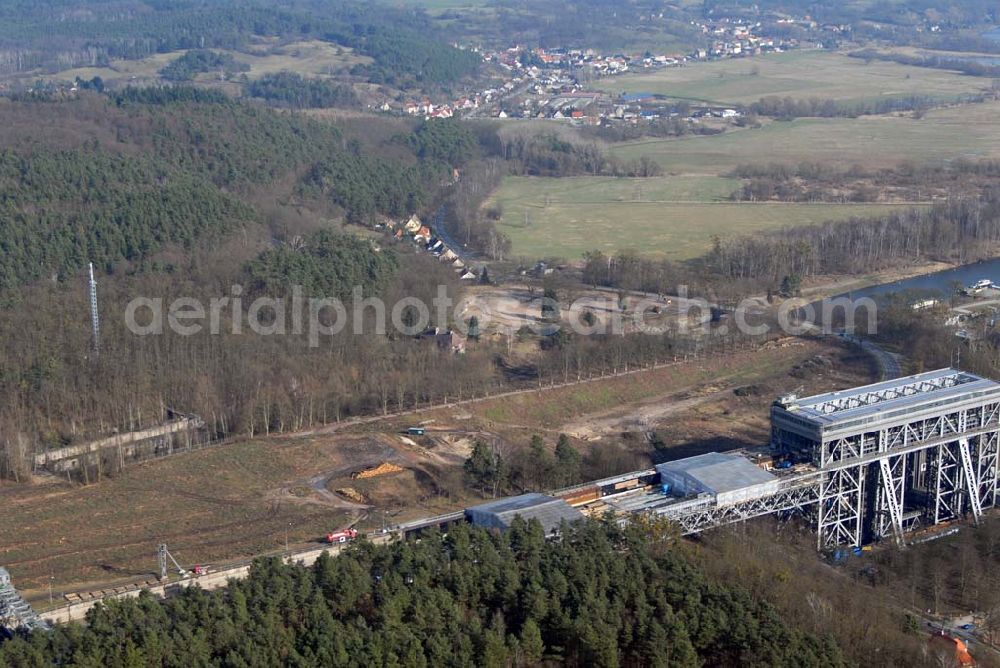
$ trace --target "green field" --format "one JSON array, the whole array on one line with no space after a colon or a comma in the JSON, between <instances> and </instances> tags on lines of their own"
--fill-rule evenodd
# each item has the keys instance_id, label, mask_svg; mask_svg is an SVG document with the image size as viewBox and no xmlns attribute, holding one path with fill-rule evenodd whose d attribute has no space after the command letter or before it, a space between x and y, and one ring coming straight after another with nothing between
<instances>
[{"instance_id":1,"label":"green field","mask_svg":"<svg viewBox=\"0 0 1000 668\"><path fill-rule=\"evenodd\" d=\"M691 172L726 173L738 164L770 162L796 163L806 161L835 163L845 167L860 163L868 167L890 167L902 161L935 162L957 158L1000 158L1000 103L990 102L929 111L923 119L916 120L908 116L869 116L857 118L801 119L789 122L772 122L759 129L733 130L715 136L689 136L677 139L644 140L607 146L612 154L627 160L647 155L657 160L668 172L685 173Z\"/></svg>"},{"instance_id":2,"label":"green field","mask_svg":"<svg viewBox=\"0 0 1000 668\"><path fill-rule=\"evenodd\" d=\"M877 215L900 205L882 205L754 203L733 203L724 199L738 187L738 181L714 176L684 176L646 179L618 179L607 177L580 177L557 179L508 177L486 206L499 206L502 212L500 228L512 241L512 255L531 258L556 257L574 260L591 250L611 251L634 250L646 255L678 260L692 259L709 251L714 236L723 237L861 216Z\"/></svg>"},{"instance_id":3,"label":"green field","mask_svg":"<svg viewBox=\"0 0 1000 668\"><path fill-rule=\"evenodd\" d=\"M721 60L665 69L649 73L637 73L603 80L598 86L610 92L641 92L665 95L669 97L726 104L744 104L754 102L766 96L855 100L921 95L948 97L987 90L991 81L947 71L909 66L883 61L866 62L843 54L818 51L796 51L750 58Z\"/></svg>"},{"instance_id":4,"label":"green field","mask_svg":"<svg viewBox=\"0 0 1000 668\"><path fill-rule=\"evenodd\" d=\"M881 213L898 204L854 205L847 204L733 203L727 198L740 184L724 176L741 164L820 162L842 167L891 168L903 162L939 163L957 158L1000 158L1000 101L933 109L919 119L908 113L854 118L806 118L788 122L766 121L761 128L731 129L720 135L641 140L604 146L611 155L626 161L648 156L658 161L668 176L655 179L617 179L610 177L555 179L508 178L490 202L502 209L501 230L512 239L514 255L576 259L585 251L634 249L645 254L681 260L699 256L709 249L713 236L725 237ZM835 54L814 52L705 64L716 77L705 76L702 64L642 77L618 77L607 85L652 91L651 81L700 73L680 95L731 101L778 93L804 97L818 94L847 99L883 94L963 92L984 84L981 79L921 68L906 68L889 62L870 65ZM735 76L734 72L760 63L760 74ZM901 73L912 70L909 80Z\"/></svg>"}]
</instances>

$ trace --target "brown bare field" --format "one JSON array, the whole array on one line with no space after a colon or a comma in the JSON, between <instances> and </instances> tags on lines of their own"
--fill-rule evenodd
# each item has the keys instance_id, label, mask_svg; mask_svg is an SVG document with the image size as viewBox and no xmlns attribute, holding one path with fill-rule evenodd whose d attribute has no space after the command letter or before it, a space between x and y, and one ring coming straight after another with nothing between
<instances>
[{"instance_id":1,"label":"brown bare field","mask_svg":"<svg viewBox=\"0 0 1000 668\"><path fill-rule=\"evenodd\" d=\"M769 406L777 395L796 389L809 394L874 382L874 369L869 358L821 340L786 339L757 350L737 352L571 386L552 388L447 408L441 408L368 426L376 430L403 430L407 425L423 424L431 435L436 430L461 430L492 435L514 451L527 444L533 434L540 434L551 446L559 433L567 433L583 454L593 460L592 478L650 465L654 460L687 456L707 451L766 445L769 438ZM663 441L660 452L655 452L644 436L655 431ZM736 396L734 389L749 386L755 389L750 396Z\"/></svg>"},{"instance_id":2,"label":"brown bare field","mask_svg":"<svg viewBox=\"0 0 1000 668\"><path fill-rule=\"evenodd\" d=\"M322 472L353 467L390 450L374 437L333 437L321 439L258 440L219 446L127 469L122 475L85 487L56 482L28 487L0 486L0 504L13 520L0 524L0 560L12 573L19 586L29 591L46 585L50 576L57 588L64 584L141 577L156 572L156 544L165 541L182 565L204 564L283 548L287 528L289 542L312 541L359 515L358 509L319 497L309 485L309 478Z\"/></svg>"},{"instance_id":3,"label":"brown bare field","mask_svg":"<svg viewBox=\"0 0 1000 668\"><path fill-rule=\"evenodd\" d=\"M486 426L511 424L533 429L564 431L596 414L601 415L621 407L652 402L670 401L672 396L706 386L733 387L757 381L774 373L786 374L788 369L827 349L826 344L795 339L786 339L759 349L721 355L638 374L624 376L594 383L547 390L538 395L530 394L476 403L468 411L486 421Z\"/></svg>"}]
</instances>

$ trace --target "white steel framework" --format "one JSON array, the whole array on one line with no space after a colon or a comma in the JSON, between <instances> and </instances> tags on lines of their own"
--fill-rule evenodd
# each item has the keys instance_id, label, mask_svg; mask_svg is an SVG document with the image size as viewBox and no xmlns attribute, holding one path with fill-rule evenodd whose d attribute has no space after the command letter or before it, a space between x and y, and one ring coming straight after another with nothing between
<instances>
[{"instance_id":1,"label":"white steel framework","mask_svg":"<svg viewBox=\"0 0 1000 668\"><path fill-rule=\"evenodd\" d=\"M808 460L813 470L784 477L778 493L743 503L721 506L713 498L696 498L684 502L659 506L652 511L673 518L687 534L762 515L804 509L815 518L818 548L822 550L892 539L902 545L905 532L919 525L931 525L969 516L977 522L985 510L1000 505L1000 385L969 373L949 369L812 398L783 397L772 410L772 446L790 456Z\"/></svg>"}]
</instances>

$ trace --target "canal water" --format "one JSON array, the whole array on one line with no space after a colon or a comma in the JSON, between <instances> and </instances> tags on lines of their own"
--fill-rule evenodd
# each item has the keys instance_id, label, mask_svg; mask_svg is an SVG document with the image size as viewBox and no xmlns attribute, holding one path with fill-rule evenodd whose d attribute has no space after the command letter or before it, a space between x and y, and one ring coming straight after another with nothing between
<instances>
[{"instance_id":1,"label":"canal water","mask_svg":"<svg viewBox=\"0 0 1000 668\"><path fill-rule=\"evenodd\" d=\"M903 291L912 291L924 293L940 292L947 296L951 294L956 283L966 286L973 284L982 279L988 279L1000 285L1000 258L984 261L889 283L877 285L844 293L836 297L860 298L865 297L875 298Z\"/></svg>"}]
</instances>

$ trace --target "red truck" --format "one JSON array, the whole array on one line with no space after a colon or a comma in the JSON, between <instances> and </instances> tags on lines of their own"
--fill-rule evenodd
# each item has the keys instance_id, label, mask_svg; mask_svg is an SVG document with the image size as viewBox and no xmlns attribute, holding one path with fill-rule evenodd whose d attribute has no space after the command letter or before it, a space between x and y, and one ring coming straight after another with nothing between
<instances>
[{"instance_id":1,"label":"red truck","mask_svg":"<svg viewBox=\"0 0 1000 668\"><path fill-rule=\"evenodd\" d=\"M332 533L328 533L326 537L326 541L331 544L343 544L356 538L358 534L357 530L350 528L344 530Z\"/></svg>"}]
</instances>

